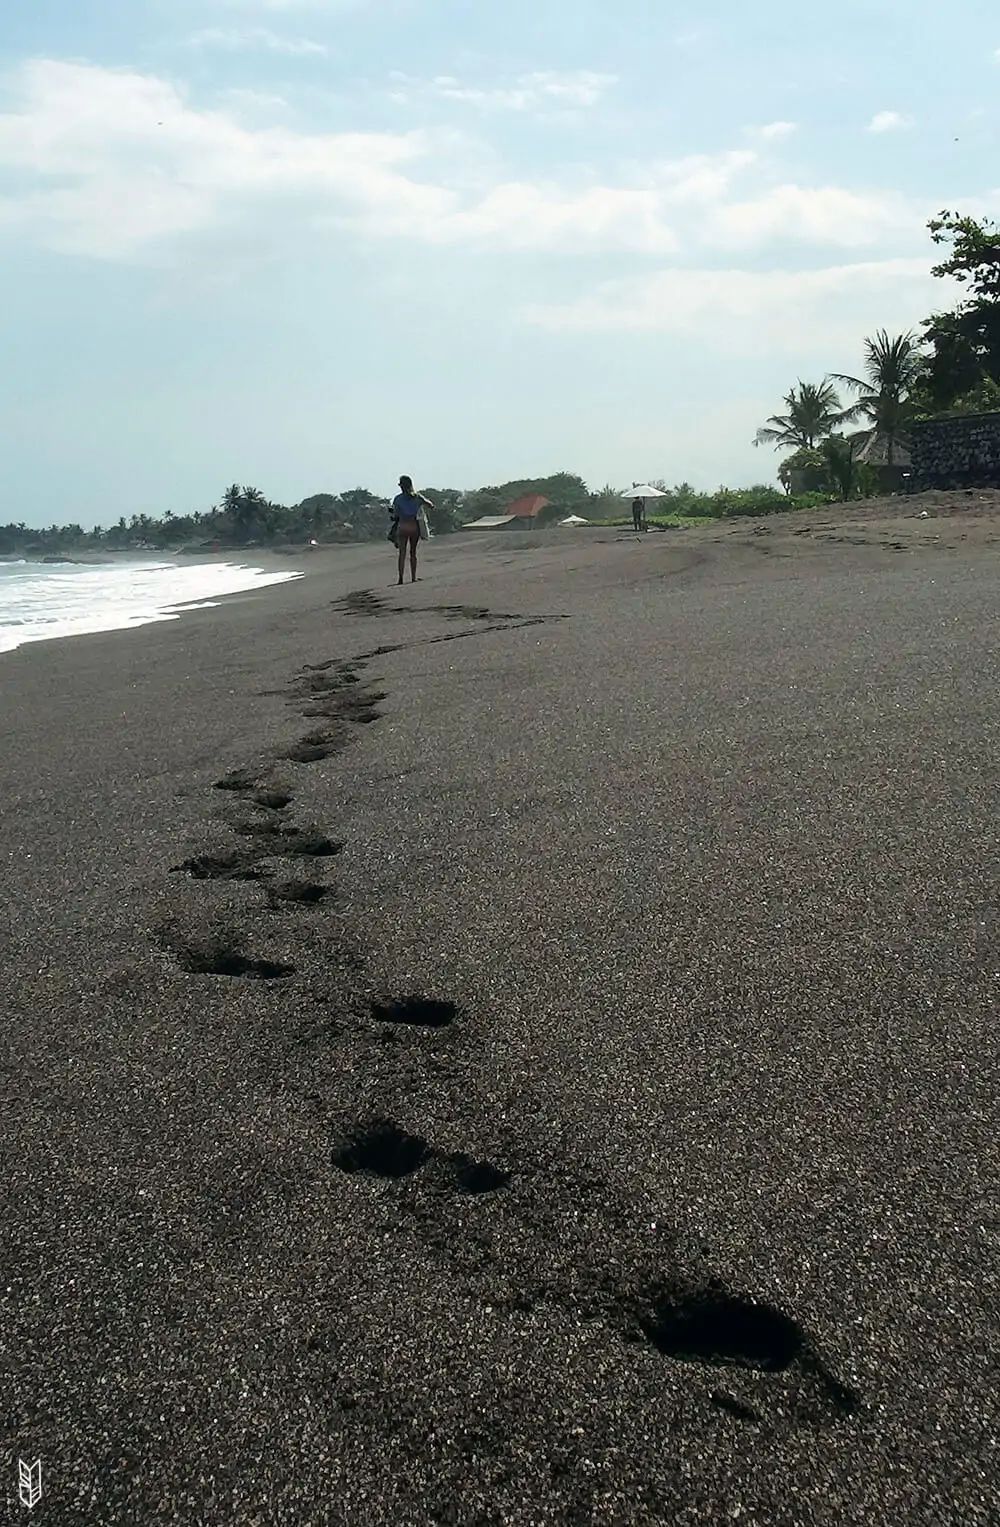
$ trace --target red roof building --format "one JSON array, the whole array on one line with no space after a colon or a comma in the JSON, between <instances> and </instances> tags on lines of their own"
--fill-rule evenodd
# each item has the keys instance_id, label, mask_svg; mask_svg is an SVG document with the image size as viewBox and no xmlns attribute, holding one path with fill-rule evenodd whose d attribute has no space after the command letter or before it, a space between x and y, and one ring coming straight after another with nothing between
<instances>
[{"instance_id":1,"label":"red roof building","mask_svg":"<svg viewBox=\"0 0 1000 1527\"><path fill-rule=\"evenodd\" d=\"M528 495L517 500L506 508L506 514L517 518L534 519L542 509L552 502L542 495Z\"/></svg>"}]
</instances>

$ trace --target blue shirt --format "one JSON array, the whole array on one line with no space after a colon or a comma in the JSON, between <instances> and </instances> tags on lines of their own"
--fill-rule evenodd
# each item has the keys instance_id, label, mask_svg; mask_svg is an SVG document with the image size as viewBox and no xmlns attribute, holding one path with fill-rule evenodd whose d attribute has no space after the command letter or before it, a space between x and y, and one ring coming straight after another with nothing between
<instances>
[{"instance_id":1,"label":"blue shirt","mask_svg":"<svg viewBox=\"0 0 1000 1527\"><path fill-rule=\"evenodd\" d=\"M415 494L411 496L401 492L394 498L392 506L394 514L400 518L417 519L423 506L420 496Z\"/></svg>"}]
</instances>

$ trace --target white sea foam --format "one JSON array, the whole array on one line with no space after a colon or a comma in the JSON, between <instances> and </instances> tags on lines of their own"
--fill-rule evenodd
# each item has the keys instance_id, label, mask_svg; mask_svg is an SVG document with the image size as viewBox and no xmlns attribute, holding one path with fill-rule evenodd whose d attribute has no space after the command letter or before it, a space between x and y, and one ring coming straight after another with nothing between
<instances>
[{"instance_id":1,"label":"white sea foam","mask_svg":"<svg viewBox=\"0 0 1000 1527\"><path fill-rule=\"evenodd\" d=\"M185 608L209 608L224 595L302 577L299 571L265 572L250 566L224 562L180 565L174 562L144 562L80 565L9 562L0 564L0 653L13 650L24 643L126 628L179 618Z\"/></svg>"}]
</instances>

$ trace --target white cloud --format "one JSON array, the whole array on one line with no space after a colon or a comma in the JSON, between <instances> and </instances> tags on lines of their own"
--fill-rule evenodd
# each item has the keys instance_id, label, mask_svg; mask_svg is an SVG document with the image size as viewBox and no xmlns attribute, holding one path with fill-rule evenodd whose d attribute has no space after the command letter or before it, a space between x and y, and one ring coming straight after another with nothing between
<instances>
[{"instance_id":1,"label":"white cloud","mask_svg":"<svg viewBox=\"0 0 1000 1527\"><path fill-rule=\"evenodd\" d=\"M0 116L0 165L35 174L35 189L6 201L6 219L14 217L49 245L110 258L131 258L161 240L213 226L227 207L299 194L315 206L335 206L346 216L384 215L393 228L410 218L434 219L451 204L448 192L407 178L403 170L428 152L423 134L350 133L306 136L281 127L248 128L229 112L192 109L172 83L134 73L51 61L35 61L21 70L21 111Z\"/></svg>"},{"instance_id":2,"label":"white cloud","mask_svg":"<svg viewBox=\"0 0 1000 1527\"><path fill-rule=\"evenodd\" d=\"M548 108L574 109L592 107L617 83L617 76L588 71L565 74L548 71L521 74L507 86L480 87L464 84L454 76L439 76L422 86L396 73L391 76L396 84L417 85L417 89L437 98L486 110L526 111Z\"/></svg>"},{"instance_id":3,"label":"white cloud","mask_svg":"<svg viewBox=\"0 0 1000 1527\"><path fill-rule=\"evenodd\" d=\"M878 113L874 116L868 126L868 131L874 133L885 133L913 126L913 119L896 111L886 110Z\"/></svg>"},{"instance_id":4,"label":"white cloud","mask_svg":"<svg viewBox=\"0 0 1000 1527\"><path fill-rule=\"evenodd\" d=\"M422 132L306 133L268 117L259 98L225 97L226 107L198 108L169 81L124 70L36 60L19 71L17 109L0 116L0 168L15 169L28 188L0 197L0 225L48 246L109 259L151 259L171 240L253 219L294 239L302 228L347 230L374 240L405 236L424 245L580 253L625 252L653 256L706 247L743 250L793 242L856 248L894 231L908 214L899 199L866 197L835 187L771 186L757 195L736 185L768 171L757 152L747 149L630 166L613 185L578 170L573 183L522 177L500 180L460 135ZM533 75L534 89L588 90L592 78Z\"/></svg>"},{"instance_id":5,"label":"white cloud","mask_svg":"<svg viewBox=\"0 0 1000 1527\"><path fill-rule=\"evenodd\" d=\"M748 170L758 162L758 156L754 151L738 150L711 155L691 155L679 160L657 162L650 166L644 177L645 182L656 189L670 206L702 206L722 199L729 193L733 180L742 172Z\"/></svg>"},{"instance_id":6,"label":"white cloud","mask_svg":"<svg viewBox=\"0 0 1000 1527\"><path fill-rule=\"evenodd\" d=\"M279 125L247 125L234 111L195 109L172 83L134 73L52 61L34 61L20 71L20 109L0 117L0 165L34 174L34 188L2 203L4 220L30 230L46 244L108 258L136 258L164 240L211 226L280 197L289 226L296 215L314 225L348 227L370 236L391 237L401 232L429 244L486 243L492 248L620 249L664 254L677 246L667 213L671 203L707 194L731 172L706 160L685 161L657 172L656 183L638 187L589 185L573 188L514 181L481 187L473 194L442 183L443 164L436 164L437 178L415 179L416 165L429 162L443 141L421 132L307 134Z\"/></svg>"},{"instance_id":7,"label":"white cloud","mask_svg":"<svg viewBox=\"0 0 1000 1527\"><path fill-rule=\"evenodd\" d=\"M236 109L242 111L265 112L286 111L289 104L285 98L274 94L243 87L232 87L225 92L225 99Z\"/></svg>"},{"instance_id":8,"label":"white cloud","mask_svg":"<svg viewBox=\"0 0 1000 1527\"><path fill-rule=\"evenodd\" d=\"M786 121L776 121L771 123L746 129L749 136L765 142L776 141L786 138L798 131L798 123Z\"/></svg>"},{"instance_id":9,"label":"white cloud","mask_svg":"<svg viewBox=\"0 0 1000 1527\"><path fill-rule=\"evenodd\" d=\"M257 26L248 28L230 28L216 27L204 29L196 33L189 39L190 45L197 47L217 47L233 51L256 50L266 50L294 56L327 55L330 50L324 45L309 39L295 39L285 38L264 27Z\"/></svg>"},{"instance_id":10,"label":"white cloud","mask_svg":"<svg viewBox=\"0 0 1000 1527\"><path fill-rule=\"evenodd\" d=\"M550 72L536 72L523 76L521 82L524 88L535 92L543 101L580 106L590 106L596 103L606 91L617 83L617 76L589 71L581 71L572 75L562 75Z\"/></svg>"},{"instance_id":11,"label":"white cloud","mask_svg":"<svg viewBox=\"0 0 1000 1527\"><path fill-rule=\"evenodd\" d=\"M870 245L887 233L911 227L914 216L901 197L889 195L866 196L835 187L806 188L793 184L778 185L757 198L740 201L716 208L705 231L706 238L729 247L755 247L784 238L810 243L851 248Z\"/></svg>"},{"instance_id":12,"label":"white cloud","mask_svg":"<svg viewBox=\"0 0 1000 1527\"><path fill-rule=\"evenodd\" d=\"M525 306L521 315L528 323L552 330L586 332L654 332L694 335L724 348L751 352L761 344L792 352L844 342L856 346L857 335L874 326L910 327L939 290L940 283L929 276L925 258L847 264L806 271L774 270L770 271L671 269L628 280L605 283L593 293L569 304Z\"/></svg>"},{"instance_id":13,"label":"white cloud","mask_svg":"<svg viewBox=\"0 0 1000 1527\"><path fill-rule=\"evenodd\" d=\"M452 207L444 218L427 224L420 233L429 242L446 244L469 242L507 249L619 250L655 254L675 251L678 240L673 228L665 221L662 200L655 193L597 186L575 192L517 181L496 186L470 208Z\"/></svg>"}]
</instances>

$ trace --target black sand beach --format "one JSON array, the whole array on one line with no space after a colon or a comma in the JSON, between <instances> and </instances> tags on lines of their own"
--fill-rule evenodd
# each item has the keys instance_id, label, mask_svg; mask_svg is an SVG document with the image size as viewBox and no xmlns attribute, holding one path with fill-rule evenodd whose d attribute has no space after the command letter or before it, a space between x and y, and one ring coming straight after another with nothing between
<instances>
[{"instance_id":1,"label":"black sand beach","mask_svg":"<svg viewBox=\"0 0 1000 1527\"><path fill-rule=\"evenodd\" d=\"M984 1524L997 1522L998 1128L1000 642L996 497L903 503L646 536L441 537L424 550L421 582L396 589L391 547L334 548L302 558L308 577L140 630L26 647L0 658L0 846L7 916L0 924L3 1212L0 1420L7 1520L18 1520L17 1458L43 1461L42 1523L433 1524Z\"/></svg>"}]
</instances>

